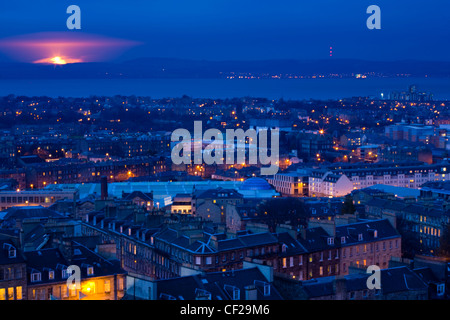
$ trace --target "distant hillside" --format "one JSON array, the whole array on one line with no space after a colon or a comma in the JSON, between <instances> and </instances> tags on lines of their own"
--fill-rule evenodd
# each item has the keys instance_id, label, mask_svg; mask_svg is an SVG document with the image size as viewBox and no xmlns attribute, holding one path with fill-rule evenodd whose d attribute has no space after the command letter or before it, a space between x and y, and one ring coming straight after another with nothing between
<instances>
[{"instance_id":1,"label":"distant hillside","mask_svg":"<svg viewBox=\"0 0 450 320\"><path fill-rule=\"evenodd\" d=\"M0 79L21 79L26 78L35 79L74 78L219 78L234 74L249 74L262 77L276 75L296 75L305 76L339 74L343 75L372 73L378 76L395 76L399 75L441 77L450 77L450 62L426 61L369 61L346 59L312 60L282 60L248 61L220 61L190 60L163 58L143 58L119 63L82 63L62 65L44 65L17 63L0 63Z\"/></svg>"}]
</instances>

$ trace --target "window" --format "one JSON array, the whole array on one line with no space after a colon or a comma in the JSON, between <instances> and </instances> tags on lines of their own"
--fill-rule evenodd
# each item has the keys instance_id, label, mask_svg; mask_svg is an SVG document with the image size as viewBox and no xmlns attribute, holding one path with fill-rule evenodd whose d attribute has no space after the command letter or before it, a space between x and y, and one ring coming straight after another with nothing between
<instances>
[{"instance_id":1,"label":"window","mask_svg":"<svg viewBox=\"0 0 450 320\"><path fill-rule=\"evenodd\" d=\"M334 245L334 238L332 237L328 237L327 242L328 245Z\"/></svg>"},{"instance_id":2,"label":"window","mask_svg":"<svg viewBox=\"0 0 450 320\"><path fill-rule=\"evenodd\" d=\"M15 258L16 256L16 249L12 246L11 246L8 251L8 258Z\"/></svg>"},{"instance_id":3,"label":"window","mask_svg":"<svg viewBox=\"0 0 450 320\"><path fill-rule=\"evenodd\" d=\"M22 268L20 267L16 268L15 269L15 279L21 279L23 275L22 272Z\"/></svg>"},{"instance_id":4,"label":"window","mask_svg":"<svg viewBox=\"0 0 450 320\"><path fill-rule=\"evenodd\" d=\"M201 263L201 257L197 256L195 258L195 263L198 265L202 264Z\"/></svg>"},{"instance_id":5,"label":"window","mask_svg":"<svg viewBox=\"0 0 450 320\"><path fill-rule=\"evenodd\" d=\"M110 280L105 280L104 285L104 292L106 293L110 293L111 291L111 289Z\"/></svg>"},{"instance_id":6,"label":"window","mask_svg":"<svg viewBox=\"0 0 450 320\"><path fill-rule=\"evenodd\" d=\"M41 273L37 272L33 273L31 275L31 282L36 282L41 281Z\"/></svg>"},{"instance_id":7,"label":"window","mask_svg":"<svg viewBox=\"0 0 450 320\"><path fill-rule=\"evenodd\" d=\"M8 300L14 300L14 287L9 287L7 291L8 295Z\"/></svg>"},{"instance_id":8,"label":"window","mask_svg":"<svg viewBox=\"0 0 450 320\"><path fill-rule=\"evenodd\" d=\"M346 239L344 235L342 238L341 236L341 244L345 244L346 243Z\"/></svg>"},{"instance_id":9,"label":"window","mask_svg":"<svg viewBox=\"0 0 450 320\"><path fill-rule=\"evenodd\" d=\"M282 267L285 268L287 267L286 262L286 258L283 258L282 261Z\"/></svg>"},{"instance_id":10,"label":"window","mask_svg":"<svg viewBox=\"0 0 450 320\"><path fill-rule=\"evenodd\" d=\"M118 281L118 289L119 291L123 291L124 289L124 280L123 278L119 278Z\"/></svg>"},{"instance_id":11,"label":"window","mask_svg":"<svg viewBox=\"0 0 450 320\"><path fill-rule=\"evenodd\" d=\"M234 288L233 291L233 300L240 300L240 290L236 288Z\"/></svg>"},{"instance_id":12,"label":"window","mask_svg":"<svg viewBox=\"0 0 450 320\"><path fill-rule=\"evenodd\" d=\"M211 265L212 263L212 257L206 257L206 263L207 265Z\"/></svg>"},{"instance_id":13,"label":"window","mask_svg":"<svg viewBox=\"0 0 450 320\"><path fill-rule=\"evenodd\" d=\"M87 275L90 276L94 275L94 268L91 266L87 268Z\"/></svg>"},{"instance_id":14,"label":"window","mask_svg":"<svg viewBox=\"0 0 450 320\"><path fill-rule=\"evenodd\" d=\"M319 269L319 275L322 276L323 274L323 266L320 266Z\"/></svg>"},{"instance_id":15,"label":"window","mask_svg":"<svg viewBox=\"0 0 450 320\"><path fill-rule=\"evenodd\" d=\"M445 284L439 284L439 286L438 284L436 288L437 292L437 295L441 295L444 294L445 290Z\"/></svg>"},{"instance_id":16,"label":"window","mask_svg":"<svg viewBox=\"0 0 450 320\"><path fill-rule=\"evenodd\" d=\"M68 268L66 268L62 270L62 278L65 279L70 278L68 277L72 274L66 269Z\"/></svg>"},{"instance_id":17,"label":"window","mask_svg":"<svg viewBox=\"0 0 450 320\"><path fill-rule=\"evenodd\" d=\"M16 286L16 300L22 300L23 296L22 295L22 286L18 286L17 288Z\"/></svg>"},{"instance_id":18,"label":"window","mask_svg":"<svg viewBox=\"0 0 450 320\"><path fill-rule=\"evenodd\" d=\"M68 296L68 287L67 285L63 285L62 287L61 285L61 294L62 298L67 298Z\"/></svg>"},{"instance_id":19,"label":"window","mask_svg":"<svg viewBox=\"0 0 450 320\"><path fill-rule=\"evenodd\" d=\"M6 292L5 288L0 288L0 300L6 300Z\"/></svg>"},{"instance_id":20,"label":"window","mask_svg":"<svg viewBox=\"0 0 450 320\"><path fill-rule=\"evenodd\" d=\"M70 290L70 295L71 297L75 297L76 295L76 290L77 292L76 287L74 284L73 286Z\"/></svg>"},{"instance_id":21,"label":"window","mask_svg":"<svg viewBox=\"0 0 450 320\"><path fill-rule=\"evenodd\" d=\"M299 265L302 265L303 263L303 256L299 256Z\"/></svg>"},{"instance_id":22,"label":"window","mask_svg":"<svg viewBox=\"0 0 450 320\"><path fill-rule=\"evenodd\" d=\"M358 241L362 241L363 239L363 235L362 234L358 234Z\"/></svg>"},{"instance_id":23,"label":"window","mask_svg":"<svg viewBox=\"0 0 450 320\"><path fill-rule=\"evenodd\" d=\"M292 257L290 257L290 267L293 267L294 263L294 258Z\"/></svg>"},{"instance_id":24,"label":"window","mask_svg":"<svg viewBox=\"0 0 450 320\"><path fill-rule=\"evenodd\" d=\"M49 280L53 280L54 278L54 272L55 271L51 270L49 272Z\"/></svg>"}]
</instances>

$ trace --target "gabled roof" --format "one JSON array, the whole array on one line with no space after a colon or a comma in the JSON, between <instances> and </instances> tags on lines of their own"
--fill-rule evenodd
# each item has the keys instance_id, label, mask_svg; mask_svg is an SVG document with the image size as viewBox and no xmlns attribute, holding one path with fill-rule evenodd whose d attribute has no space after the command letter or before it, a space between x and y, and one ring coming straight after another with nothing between
<instances>
[{"instance_id":1,"label":"gabled roof","mask_svg":"<svg viewBox=\"0 0 450 320\"><path fill-rule=\"evenodd\" d=\"M307 250L299 241L295 239L287 232L283 232L281 233L277 233L273 235L277 237L278 242L282 245L282 250L277 254L281 257L284 256L288 256L300 254L303 254L307 252ZM283 250L284 247L284 252Z\"/></svg>"},{"instance_id":2,"label":"gabled roof","mask_svg":"<svg viewBox=\"0 0 450 320\"><path fill-rule=\"evenodd\" d=\"M125 200L131 200L135 198L139 198L143 200L144 201L153 201L153 193L144 193L141 191L134 191L130 193L122 193L122 199Z\"/></svg>"}]
</instances>

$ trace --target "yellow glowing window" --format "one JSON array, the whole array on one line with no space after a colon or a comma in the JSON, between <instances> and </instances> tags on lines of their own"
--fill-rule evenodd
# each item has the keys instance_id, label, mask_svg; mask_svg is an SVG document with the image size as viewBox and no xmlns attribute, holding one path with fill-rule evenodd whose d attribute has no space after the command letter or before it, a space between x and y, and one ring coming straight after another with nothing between
<instances>
[{"instance_id":1,"label":"yellow glowing window","mask_svg":"<svg viewBox=\"0 0 450 320\"><path fill-rule=\"evenodd\" d=\"M20 286L16 287L16 300L22 300L23 296L22 295L22 288L23 287Z\"/></svg>"},{"instance_id":2,"label":"yellow glowing window","mask_svg":"<svg viewBox=\"0 0 450 320\"><path fill-rule=\"evenodd\" d=\"M104 292L107 293L111 292L111 284L110 280L105 280L104 285Z\"/></svg>"}]
</instances>

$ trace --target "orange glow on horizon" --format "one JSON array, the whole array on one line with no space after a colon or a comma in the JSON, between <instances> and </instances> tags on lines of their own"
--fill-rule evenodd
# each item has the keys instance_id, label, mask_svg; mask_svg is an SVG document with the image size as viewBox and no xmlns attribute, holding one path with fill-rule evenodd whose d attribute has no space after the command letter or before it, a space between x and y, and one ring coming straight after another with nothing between
<instances>
[{"instance_id":1,"label":"orange glow on horizon","mask_svg":"<svg viewBox=\"0 0 450 320\"><path fill-rule=\"evenodd\" d=\"M60 65L72 63L89 62L96 62L109 60L121 55L125 51L130 48L142 44L135 41L106 37L106 36L82 33L48 32L29 34L0 39L0 51L8 55L13 59L22 62Z\"/></svg>"},{"instance_id":2,"label":"orange glow on horizon","mask_svg":"<svg viewBox=\"0 0 450 320\"><path fill-rule=\"evenodd\" d=\"M33 62L33 63L38 64L47 64L64 65L70 63L79 63L83 62L82 59L75 59L58 56L57 56L50 58L46 58L34 61Z\"/></svg>"}]
</instances>

